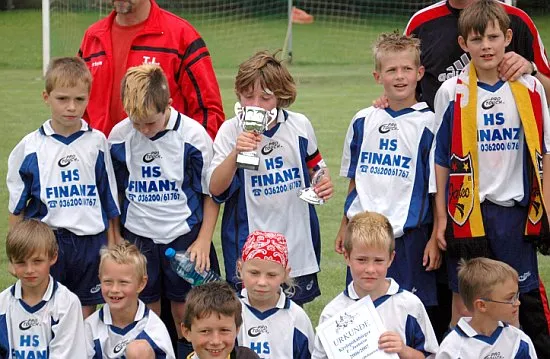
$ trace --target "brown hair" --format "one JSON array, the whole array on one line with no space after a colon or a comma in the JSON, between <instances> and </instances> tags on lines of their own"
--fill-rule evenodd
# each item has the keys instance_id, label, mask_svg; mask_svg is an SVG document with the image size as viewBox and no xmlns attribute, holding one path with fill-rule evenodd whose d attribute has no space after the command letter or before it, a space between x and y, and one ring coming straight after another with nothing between
<instances>
[{"instance_id":1,"label":"brown hair","mask_svg":"<svg viewBox=\"0 0 550 359\"><path fill-rule=\"evenodd\" d=\"M478 0L461 12L458 23L458 33L467 43L468 36L471 32L482 35L484 34L489 23L495 22L499 24L500 29L504 34L510 27L510 18L501 4L495 0Z\"/></svg>"},{"instance_id":2,"label":"brown hair","mask_svg":"<svg viewBox=\"0 0 550 359\"><path fill-rule=\"evenodd\" d=\"M194 319L201 319L211 315L213 313L235 318L236 327L238 328L242 325L241 304L234 291L226 281L215 281L192 288L187 295L185 303L185 312L182 324L185 328L190 329Z\"/></svg>"},{"instance_id":3,"label":"brown hair","mask_svg":"<svg viewBox=\"0 0 550 359\"><path fill-rule=\"evenodd\" d=\"M384 33L380 34L373 48L375 68L378 72L381 68L381 59L385 54L407 51L414 52L416 66L420 66L420 39L411 36L407 36L395 32L391 33Z\"/></svg>"},{"instance_id":4,"label":"brown hair","mask_svg":"<svg viewBox=\"0 0 550 359\"><path fill-rule=\"evenodd\" d=\"M8 233L6 241L6 253L10 262L25 260L36 253L46 253L49 259L56 257L58 252L58 246L57 241L53 232L48 225L36 219L27 219L14 225L12 229Z\"/></svg>"},{"instance_id":5,"label":"brown hair","mask_svg":"<svg viewBox=\"0 0 550 359\"><path fill-rule=\"evenodd\" d=\"M79 57L59 57L51 60L48 66L45 77L45 90L48 94L56 88L63 87L74 87L81 83L87 86L88 92L91 90L92 76L84 61Z\"/></svg>"},{"instance_id":6,"label":"brown hair","mask_svg":"<svg viewBox=\"0 0 550 359\"><path fill-rule=\"evenodd\" d=\"M343 244L345 251L349 254L352 250L354 245L359 243L369 247L373 247L383 249L387 249L390 254L395 250L395 240L392 226L387 218L381 214L374 212L365 211L354 216L348 223Z\"/></svg>"},{"instance_id":7,"label":"brown hair","mask_svg":"<svg viewBox=\"0 0 550 359\"><path fill-rule=\"evenodd\" d=\"M295 100L297 94L296 87L294 80L287 68L283 65L282 61L276 58L276 53L272 54L267 51L260 51L244 62L240 64L235 83L235 90L237 97L246 92L252 90L257 80L262 89L271 91L275 96L277 100L277 107L285 108L290 106Z\"/></svg>"},{"instance_id":8,"label":"brown hair","mask_svg":"<svg viewBox=\"0 0 550 359\"><path fill-rule=\"evenodd\" d=\"M512 279L518 282L518 275L517 271L506 263L482 257L467 260L461 260L459 264L458 277L459 293L467 309L473 312L473 308L475 300L484 297L488 297L491 293L496 285L501 284L510 279Z\"/></svg>"},{"instance_id":9,"label":"brown hair","mask_svg":"<svg viewBox=\"0 0 550 359\"><path fill-rule=\"evenodd\" d=\"M121 97L124 109L131 120L135 122L140 122L153 115L163 112L168 108L170 101L170 95L169 86L165 75L163 71L159 66L150 64L145 64L138 66L129 68L126 73L121 83Z\"/></svg>"},{"instance_id":10,"label":"brown hair","mask_svg":"<svg viewBox=\"0 0 550 359\"><path fill-rule=\"evenodd\" d=\"M109 259L118 264L132 265L139 281L141 281L147 274L147 259L134 244L129 243L128 241L125 241L113 247L105 247L101 248L100 253L99 275L101 278L102 269L106 260Z\"/></svg>"}]
</instances>

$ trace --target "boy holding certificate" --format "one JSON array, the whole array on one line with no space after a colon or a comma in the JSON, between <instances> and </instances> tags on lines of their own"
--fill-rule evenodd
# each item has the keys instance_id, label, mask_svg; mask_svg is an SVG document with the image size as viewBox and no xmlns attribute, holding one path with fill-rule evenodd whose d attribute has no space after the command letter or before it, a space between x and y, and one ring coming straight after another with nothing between
<instances>
[{"instance_id":1,"label":"boy holding certificate","mask_svg":"<svg viewBox=\"0 0 550 359\"><path fill-rule=\"evenodd\" d=\"M379 315L387 331L380 336L378 343L379 349L387 353L396 353L400 359L417 358L423 358L437 352L438 348L437 340L425 309L420 299L413 294L400 288L398 284L391 278L386 278L387 271L395 256L395 241L393 229L387 218L380 214L373 212L364 212L354 216L347 225L343 243L344 249L344 256L351 272L352 281L345 290L329 303L323 310L319 320L320 325L325 321L337 314L342 309L352 305L359 299L370 296ZM326 352L317 334L315 341L312 358L327 358Z\"/></svg>"}]
</instances>

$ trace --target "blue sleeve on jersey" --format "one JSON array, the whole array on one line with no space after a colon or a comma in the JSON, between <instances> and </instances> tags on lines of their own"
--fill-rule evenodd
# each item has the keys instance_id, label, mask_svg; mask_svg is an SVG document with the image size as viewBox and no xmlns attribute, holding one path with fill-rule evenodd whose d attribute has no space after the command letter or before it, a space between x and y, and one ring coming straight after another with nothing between
<instances>
[{"instance_id":1,"label":"blue sleeve on jersey","mask_svg":"<svg viewBox=\"0 0 550 359\"><path fill-rule=\"evenodd\" d=\"M102 359L102 353L101 344L99 339L95 339L94 342L94 356L90 359Z\"/></svg>"},{"instance_id":2,"label":"blue sleeve on jersey","mask_svg":"<svg viewBox=\"0 0 550 359\"><path fill-rule=\"evenodd\" d=\"M185 162L185 175L186 181L194 191L198 193L202 193L208 189L202 189L202 180L203 166L204 166L202 153L198 149L192 145L186 142L185 147L185 151L186 155Z\"/></svg>"},{"instance_id":3,"label":"blue sleeve on jersey","mask_svg":"<svg viewBox=\"0 0 550 359\"><path fill-rule=\"evenodd\" d=\"M10 345L8 335L8 331L6 319L6 315L4 314L5 315L0 315L0 359L3 359L8 358L10 351Z\"/></svg>"},{"instance_id":4,"label":"blue sleeve on jersey","mask_svg":"<svg viewBox=\"0 0 550 359\"><path fill-rule=\"evenodd\" d=\"M105 215L110 219L119 215L118 207L115 201L118 201L113 196L110 189L109 180L106 168L103 151L99 151L95 167L95 173L98 191L99 196L102 204L103 210ZM108 227L108 223L104 220L106 229Z\"/></svg>"},{"instance_id":5,"label":"blue sleeve on jersey","mask_svg":"<svg viewBox=\"0 0 550 359\"><path fill-rule=\"evenodd\" d=\"M452 130L453 116L452 114L454 106L454 101L451 101L448 106L445 112L439 129L436 136L435 163L443 167L449 168L451 144Z\"/></svg>"},{"instance_id":6,"label":"blue sleeve on jersey","mask_svg":"<svg viewBox=\"0 0 550 359\"><path fill-rule=\"evenodd\" d=\"M357 197L358 193L356 188L354 188L348 195L346 198L344 206L344 215L348 216L347 215L347 214L350 208L354 201Z\"/></svg>"},{"instance_id":7,"label":"blue sleeve on jersey","mask_svg":"<svg viewBox=\"0 0 550 359\"><path fill-rule=\"evenodd\" d=\"M151 346L155 354L155 358L158 359L165 359L167 355L166 356L166 352L161 349L146 332L142 331L138 336L136 336L135 340L146 340Z\"/></svg>"},{"instance_id":8,"label":"blue sleeve on jersey","mask_svg":"<svg viewBox=\"0 0 550 359\"><path fill-rule=\"evenodd\" d=\"M419 324L415 317L408 315L407 317L405 331L406 341L406 345L421 352L426 356L430 354L424 350L425 344L425 336Z\"/></svg>"},{"instance_id":9,"label":"blue sleeve on jersey","mask_svg":"<svg viewBox=\"0 0 550 359\"><path fill-rule=\"evenodd\" d=\"M356 120L353 125L353 136L352 140L350 144L350 163L347 176L349 178L355 178L355 174L360 155L362 144L364 137L364 125L365 117Z\"/></svg>"},{"instance_id":10,"label":"blue sleeve on jersey","mask_svg":"<svg viewBox=\"0 0 550 359\"><path fill-rule=\"evenodd\" d=\"M242 176L243 170L241 169L237 169L237 171L232 180L230 185L226 191L225 191L221 194L217 196L213 196L214 201L219 204L223 203L227 201L232 197L235 192L237 192L240 187L240 173Z\"/></svg>"},{"instance_id":11,"label":"blue sleeve on jersey","mask_svg":"<svg viewBox=\"0 0 550 359\"><path fill-rule=\"evenodd\" d=\"M112 145L110 151L114 171L118 189L120 193L124 193L128 183L129 175L128 169L126 163L126 149L124 143L118 143Z\"/></svg>"},{"instance_id":12,"label":"blue sleeve on jersey","mask_svg":"<svg viewBox=\"0 0 550 359\"><path fill-rule=\"evenodd\" d=\"M22 212L26 212L27 203L32 197L34 195L36 199L40 199L40 181L37 157L36 153L28 154L23 161L19 170L20 177L24 184L24 189L16 206L13 214L18 215ZM30 214L26 213L24 214L28 215Z\"/></svg>"},{"instance_id":13,"label":"blue sleeve on jersey","mask_svg":"<svg viewBox=\"0 0 550 359\"><path fill-rule=\"evenodd\" d=\"M293 338L293 359L311 359L311 354L309 350L309 344L308 339L306 335L295 328Z\"/></svg>"},{"instance_id":14,"label":"blue sleeve on jersey","mask_svg":"<svg viewBox=\"0 0 550 359\"><path fill-rule=\"evenodd\" d=\"M529 344L526 342L522 340L521 339L520 344L518 350L515 356L514 355L514 359L531 359L529 348Z\"/></svg>"}]
</instances>

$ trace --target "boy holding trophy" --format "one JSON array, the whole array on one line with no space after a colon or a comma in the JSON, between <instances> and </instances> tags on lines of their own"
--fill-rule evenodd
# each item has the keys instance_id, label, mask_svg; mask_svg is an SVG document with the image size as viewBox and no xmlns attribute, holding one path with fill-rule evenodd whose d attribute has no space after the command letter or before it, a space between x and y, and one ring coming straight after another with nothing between
<instances>
[{"instance_id":1,"label":"boy holding trophy","mask_svg":"<svg viewBox=\"0 0 550 359\"><path fill-rule=\"evenodd\" d=\"M240 65L236 78L235 89L239 102L236 106L236 117L225 121L219 131L214 143L214 155L211 167L210 191L218 203L226 202L222 223L222 241L227 280L236 284L236 263L248 234L256 230L267 230L281 233L287 238L291 271L290 276L295 279L297 286L293 300L299 304L307 303L320 295L316 274L319 270L320 250L321 245L319 223L314 207L299 197L305 187L309 187L316 173L325 173L312 188L318 203L332 197L333 186L317 146L317 140L311 123L304 115L283 109L294 103L296 95L295 83L289 72L275 56L265 51L256 54Z\"/></svg>"}]
</instances>

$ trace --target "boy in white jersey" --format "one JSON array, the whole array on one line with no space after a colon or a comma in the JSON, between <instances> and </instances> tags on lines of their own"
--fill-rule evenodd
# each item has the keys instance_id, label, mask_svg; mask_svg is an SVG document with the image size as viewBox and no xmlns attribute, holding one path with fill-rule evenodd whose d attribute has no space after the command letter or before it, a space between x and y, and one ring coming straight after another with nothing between
<instances>
[{"instance_id":1,"label":"boy in white jersey","mask_svg":"<svg viewBox=\"0 0 550 359\"><path fill-rule=\"evenodd\" d=\"M234 291L226 282L218 281L208 283L192 288L186 299L184 319L181 324L181 330L188 341L192 343L194 351L186 357L179 356L180 359L259 359L258 354L246 347L235 345L237 334L242 323L241 304Z\"/></svg>"},{"instance_id":2,"label":"boy in white jersey","mask_svg":"<svg viewBox=\"0 0 550 359\"><path fill-rule=\"evenodd\" d=\"M101 283L101 291L106 304L88 318L85 323L87 352L89 358L107 358L112 359L119 358L134 359L175 358L169 334L165 326L158 316L145 305L138 297L146 284L147 278L146 258L141 254L136 246L126 241L111 248L102 248L101 253L101 258L99 270L99 276Z\"/></svg>"},{"instance_id":3,"label":"boy in white jersey","mask_svg":"<svg viewBox=\"0 0 550 359\"><path fill-rule=\"evenodd\" d=\"M45 76L45 89L42 97L51 110L51 119L47 121L37 130L27 135L13 150L9 156L7 182L9 193L10 226L24 218L37 218L49 225L54 230L59 246L58 260L51 268L52 277L65 285L78 296L83 306L84 317L89 316L102 301L97 275L100 248L108 243L114 243L116 235L110 224L119 214L117 189L106 139L102 133L93 129L81 118L88 102L92 79L91 75L84 61L77 57L52 59Z\"/></svg>"},{"instance_id":4,"label":"boy in white jersey","mask_svg":"<svg viewBox=\"0 0 550 359\"><path fill-rule=\"evenodd\" d=\"M387 218L380 214L373 212L364 212L354 216L348 223L343 243L345 259L350 268L352 281L343 292L326 305L321 314L319 324L334 316L344 308L369 294L383 323L387 330L378 338L379 349L389 353L396 353L400 359L411 358L423 358L436 353L438 348L437 340L425 309L420 299L413 294L401 288L397 282L390 278L386 278L387 271L395 255L394 231ZM320 339L316 336L312 358L321 359L327 356Z\"/></svg>"},{"instance_id":5,"label":"boy in white jersey","mask_svg":"<svg viewBox=\"0 0 550 359\"><path fill-rule=\"evenodd\" d=\"M240 65L235 82L235 91L241 105L259 107L269 111L275 110L277 115L262 135L243 131L239 119L235 117L223 122L214 142L214 156L211 166L210 190L217 202L225 202L222 224L222 243L227 281L236 283L236 263L249 232L266 229L283 234L288 242L291 276L296 281L297 291L291 299L301 305L320 295L316 274L319 270L321 244L319 223L314 206L302 201L298 196L299 189L310 186L312 175L325 165L317 146L317 142L312 125L304 115L283 109L294 103L296 95L295 83L287 68L273 55L265 51L257 53ZM239 152L255 151L260 159L259 170L237 169L236 160ZM333 185L327 174L314 188L318 196L327 201L332 195Z\"/></svg>"},{"instance_id":6,"label":"boy in white jersey","mask_svg":"<svg viewBox=\"0 0 550 359\"><path fill-rule=\"evenodd\" d=\"M445 359L510 358L519 358L532 359L537 358L531 339L524 333L513 325L517 325L519 306L518 273L506 263L485 258L476 258L460 264L458 275L460 295L465 305L472 314L472 318L462 317L456 326L444 339L436 356L437 359Z\"/></svg>"},{"instance_id":7,"label":"boy in white jersey","mask_svg":"<svg viewBox=\"0 0 550 359\"><path fill-rule=\"evenodd\" d=\"M380 213L387 217L392 225L396 239L396 255L387 273L403 288L414 292L427 307L437 305L436 279L434 270L440 266L440 254L435 237L431 236L433 216L430 207L429 179L432 168L430 157L434 135L434 115L425 102L418 103L415 97L417 82L423 77L424 69L420 64L420 43L418 39L394 33L381 34L374 48L375 70L373 74L377 82L383 85L389 104L388 108L369 107L358 112L349 126L344 145L340 175L350 179L344 214L336 240L335 249L338 253L343 253L342 245L348 221L356 214L366 210ZM348 272L348 284L351 279Z\"/></svg>"},{"instance_id":8,"label":"boy in white jersey","mask_svg":"<svg viewBox=\"0 0 550 359\"><path fill-rule=\"evenodd\" d=\"M182 321L185 296L190 288L190 284L178 276L164 256L165 250L169 247L179 251L188 251L199 272L210 268L219 273L217 258L211 241L219 208L209 195L208 188L207 169L212 157L212 142L204 128L194 120L178 112L170 106L171 100L167 80L161 68L155 65L143 65L129 69L123 79L121 90L122 102L129 117L116 125L109 136L109 143L119 191L124 193L121 218L124 238L137 246L147 259L147 271L149 279L139 298L158 314L160 313L160 298L163 293L171 302L172 315L180 338L179 325Z\"/></svg>"},{"instance_id":9,"label":"boy in white jersey","mask_svg":"<svg viewBox=\"0 0 550 359\"><path fill-rule=\"evenodd\" d=\"M58 246L52 230L45 224L35 219L28 219L13 225L8 234L6 242L6 255L18 280L14 285L0 293L0 358L12 359L19 358L57 358L61 359L86 358L86 354L82 349L84 345L84 327L81 306L77 296L50 276L50 268L58 258Z\"/></svg>"},{"instance_id":10,"label":"boy in white jersey","mask_svg":"<svg viewBox=\"0 0 550 359\"><path fill-rule=\"evenodd\" d=\"M437 191L436 206L437 239L442 249L447 249L449 285L453 292L452 325L456 325L459 318L470 314L458 294L457 266L460 258L491 257L511 265L519 274L520 299L524 303L518 319L526 333L542 348L547 347L549 339L545 329L549 326L547 297L539 280L535 241L541 238L541 231L547 227L547 213L544 203L548 203L548 191L540 192L550 186L550 176L542 176L542 168L550 168L548 152L550 148L550 117L543 87L536 78L526 75L513 82L505 82L499 79L498 65L504 56L505 48L511 41L510 19L498 2L491 0L479 0L462 11L459 20L459 44L471 57L471 62L459 76L445 81L437 93L435 101L437 128L435 155ZM533 320L531 316L542 320Z\"/></svg>"}]
</instances>

